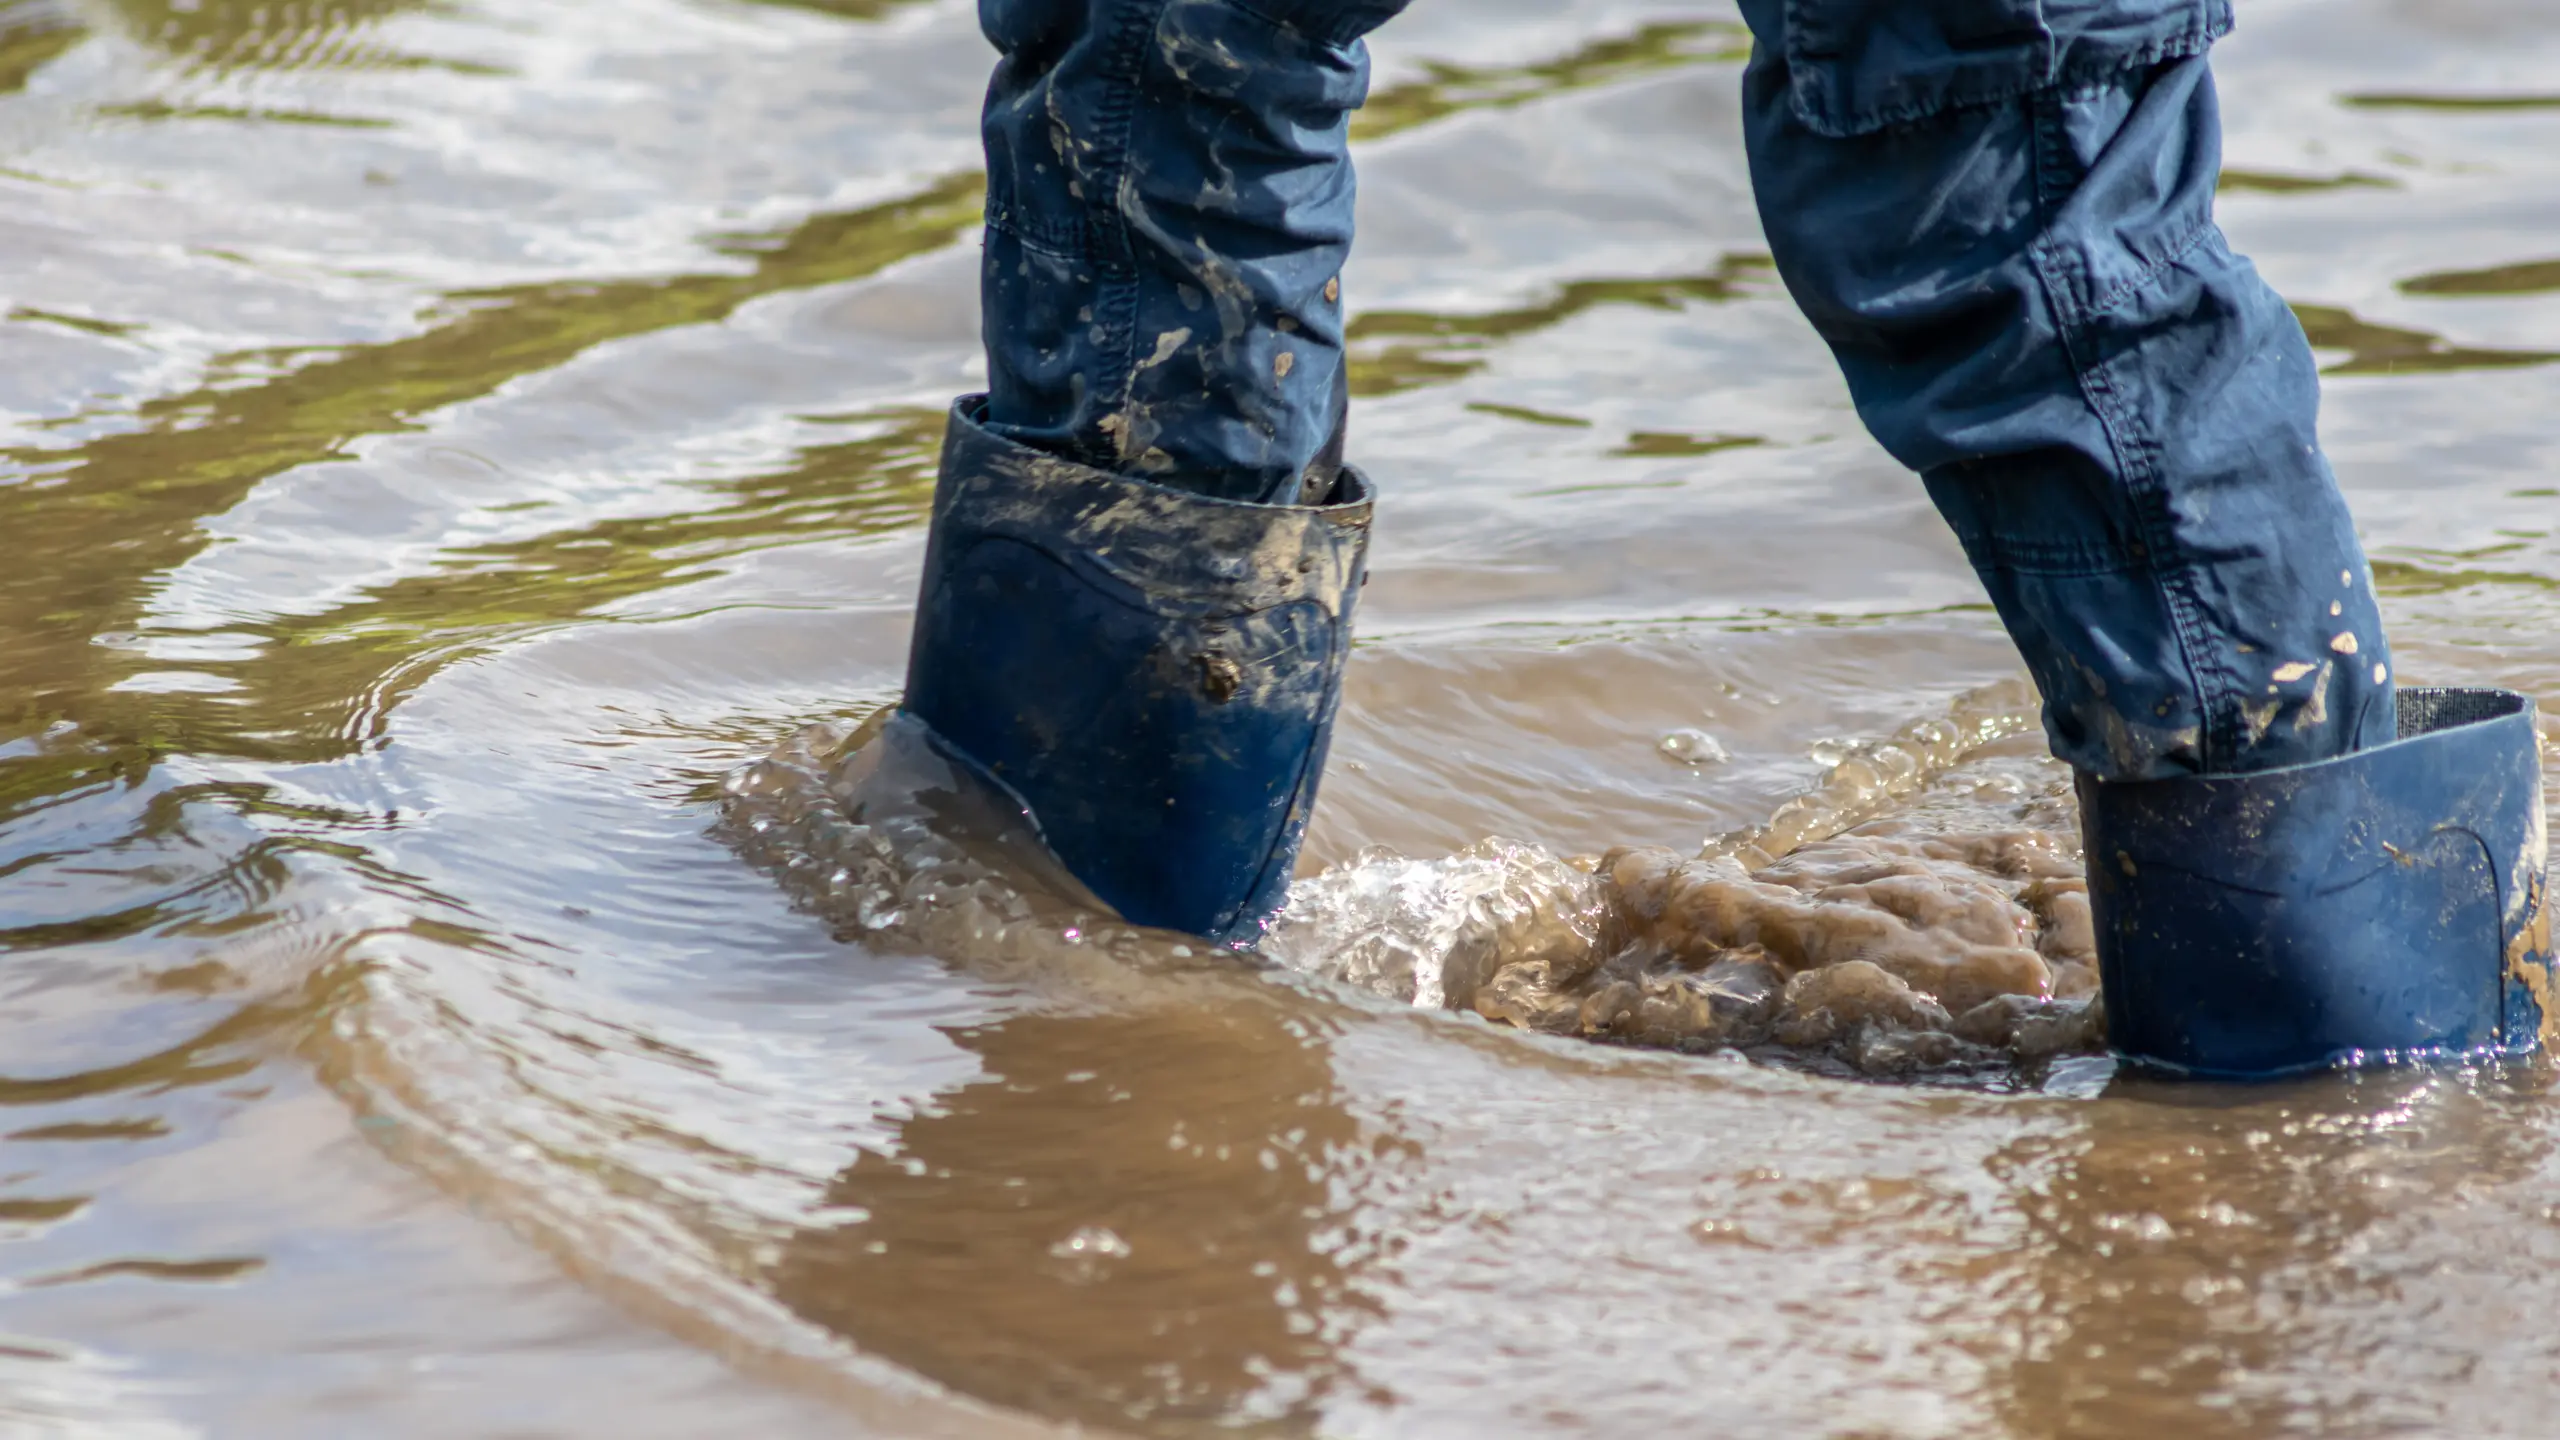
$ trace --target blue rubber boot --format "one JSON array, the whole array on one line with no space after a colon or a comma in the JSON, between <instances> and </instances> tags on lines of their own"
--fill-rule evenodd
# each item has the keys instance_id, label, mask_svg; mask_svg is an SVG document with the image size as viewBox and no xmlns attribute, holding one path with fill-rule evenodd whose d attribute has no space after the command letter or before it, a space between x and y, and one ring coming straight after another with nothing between
<instances>
[{"instance_id":1,"label":"blue rubber boot","mask_svg":"<svg viewBox=\"0 0 2560 1440\"><path fill-rule=\"evenodd\" d=\"M1320 505L1257 504L1182 491L1106 472L1014 442L985 429L983 396L956 405L943 453L903 708L931 728L944 746L1017 795L1061 863L1126 920L1249 946L1282 902L1315 795L1334 718L1371 521L1370 484L1345 466Z\"/></svg>"},{"instance_id":2,"label":"blue rubber boot","mask_svg":"<svg viewBox=\"0 0 2560 1440\"><path fill-rule=\"evenodd\" d=\"M2080 784L2090 889L2110 1036L2120 1055L2150 1067L2206 1078L2261 1079L2360 1063L2535 1051L2555 1021L2542 785L2532 701L2500 690L2400 688L2397 741L2331 760L2239 775Z\"/></svg>"}]
</instances>

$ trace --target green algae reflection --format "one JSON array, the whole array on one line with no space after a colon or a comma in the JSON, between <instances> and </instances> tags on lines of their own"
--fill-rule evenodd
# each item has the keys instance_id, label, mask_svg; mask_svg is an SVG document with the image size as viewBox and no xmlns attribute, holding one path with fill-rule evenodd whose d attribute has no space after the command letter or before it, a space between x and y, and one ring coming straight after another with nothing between
<instances>
[{"instance_id":1,"label":"green algae reflection","mask_svg":"<svg viewBox=\"0 0 2560 1440\"><path fill-rule=\"evenodd\" d=\"M2427 331L2374 324L2338 307L2298 304L2292 307L2315 350L2346 351L2346 359L2325 367L2324 373L2334 375L2367 375L2523 368L2560 361L2560 352L2461 346Z\"/></svg>"},{"instance_id":2,"label":"green algae reflection","mask_svg":"<svg viewBox=\"0 0 2560 1440\"><path fill-rule=\"evenodd\" d=\"M1562 57L1515 66L1477 67L1441 62L1425 63L1421 77L1379 89L1352 119L1354 140L1377 139L1464 111L1513 107L1567 91L1591 88L1648 73L1704 63L1737 63L1748 58L1751 43L1744 28L1728 21L1652 23L1627 36L1600 39Z\"/></svg>"},{"instance_id":3,"label":"green algae reflection","mask_svg":"<svg viewBox=\"0 0 2560 1440\"><path fill-rule=\"evenodd\" d=\"M2388 555L2375 555L2371 561L2377 592L2386 596L2407 597L2430 595L2480 586L2520 586L2548 590L2560 589L2560 579L2533 571L2493 568L2479 563L2525 552L2524 544L2509 542L2475 549L2456 551L2430 551L2401 546Z\"/></svg>"},{"instance_id":4,"label":"green algae reflection","mask_svg":"<svg viewBox=\"0 0 2560 1440\"><path fill-rule=\"evenodd\" d=\"M1728 434L1699 435L1683 432L1636 431L1630 434L1624 442L1609 453L1623 457L1666 458L1699 457L1736 449L1759 447L1768 443L1765 437Z\"/></svg>"},{"instance_id":5,"label":"green algae reflection","mask_svg":"<svg viewBox=\"0 0 2560 1440\"><path fill-rule=\"evenodd\" d=\"M2322 193L2353 189L2400 189L2399 181L2358 171L2329 175L2310 175L2227 167L2220 175L2218 187L2223 193L2252 193L2282 195Z\"/></svg>"},{"instance_id":6,"label":"green algae reflection","mask_svg":"<svg viewBox=\"0 0 2560 1440\"><path fill-rule=\"evenodd\" d=\"M136 627L155 587L208 543L201 526L280 473L351 456L365 437L430 429L435 414L627 336L720 321L759 296L849 281L958 241L981 220L981 177L955 172L889 204L817 215L778 233L728 237L714 247L747 268L607 281L568 281L453 293L414 336L342 349L284 348L222 356L199 387L137 404L129 428L66 450L32 445L0 452L0 512L20 561L0 572L1 730L23 735L68 718L80 728L71 754L0 765L24 802L110 765L129 772L173 751L321 761L375 744L390 707L446 664L526 628L559 623L707 569L715 557L765 545L911 525L923 517L940 413L865 416L858 437L805 449L775 473L707 485L705 507L687 515L577 527L522 543L465 550L321 616L256 619L237 624L248 658L189 664L226 684L221 694L132 693L117 686L152 664L92 638ZM375 32L416 0L120 1L125 28L197 68L403 66ZM1738 28L1680 23L1594 41L1564 56L1507 69L1438 66L1426 81L1383 90L1357 132L1369 140L1474 108L1497 108L1679 65L1741 58ZM1702 278L1578 283L1547 304L1483 317L1366 316L1368 394L1474 370L1473 351L1603 303L1673 306L1728 294L1755 262L1738 261ZM79 38L77 28L20 29L14 51L30 69ZM884 15L895 0L810 0L800 6L860 21Z\"/></svg>"},{"instance_id":7,"label":"green algae reflection","mask_svg":"<svg viewBox=\"0 0 2560 1440\"><path fill-rule=\"evenodd\" d=\"M380 740L394 704L444 665L502 639L568 621L624 599L660 590L715 569L721 560L773 546L886 532L918 524L929 510L946 412L915 407L853 417L866 434L802 448L784 470L703 486L711 503L679 514L603 521L522 541L447 551L437 569L380 585L365 597L316 617L283 617L260 626L287 659L251 661L234 667L244 690L228 697L293 739L296 754L333 742L358 749ZM260 748L254 736L231 742L243 750Z\"/></svg>"},{"instance_id":8,"label":"green algae reflection","mask_svg":"<svg viewBox=\"0 0 2560 1440\"><path fill-rule=\"evenodd\" d=\"M2560 292L2560 260L2540 260L2472 270L2436 272L2403 281L2399 288L2404 292L2418 295L2459 297L2516 296Z\"/></svg>"},{"instance_id":9,"label":"green algae reflection","mask_svg":"<svg viewBox=\"0 0 2560 1440\"><path fill-rule=\"evenodd\" d=\"M132 428L63 452L25 446L0 455L40 479L0 488L0 516L18 560L0 573L0 628L12 641L0 655L0 691L33 706L28 721L70 716L94 733L160 732L182 712L179 748L320 756L344 750L337 725L314 726L313 708L346 710L381 680L346 673L347 658L319 659L315 647L291 646L253 663L240 677L253 691L285 694L295 723L231 694L221 706L111 691L135 663L90 637L134 624L154 581L204 548L203 520L236 504L263 480L301 466L347 457L361 437L425 429L431 413L491 393L512 379L553 368L609 339L719 320L757 297L854 279L951 243L979 218L980 181L964 174L889 205L816 216L778 234L732 237L718 248L750 263L744 270L603 282L563 282L458 293L419 335L332 352L234 357L233 370L260 374L254 384L218 378L195 390L144 402ZM794 538L808 534L810 488L836 484L867 495L874 483L819 455L780 476L738 483L738 502L699 519L732 539L760 515ZM513 587L503 613L450 609L439 654L474 626L571 617L598 600L595 562L564 551L525 566L557 578L552 595L537 600L531 579ZM913 419L899 421L882 454L902 454L923 442ZM449 577L420 580L408 593L419 604L438 586L474 589ZM760 482L796 498L758 502ZM507 557L483 555L473 565L508 564ZM314 682L336 687L333 700L314 692ZM648 568L645 555L614 561Z\"/></svg>"},{"instance_id":10,"label":"green algae reflection","mask_svg":"<svg viewBox=\"0 0 2560 1440\"><path fill-rule=\"evenodd\" d=\"M382 21L402 12L427 9L426 0L110 0L109 7L128 34L194 68L217 70L375 69L404 68L431 63L403 55L383 44L375 33Z\"/></svg>"},{"instance_id":11,"label":"green algae reflection","mask_svg":"<svg viewBox=\"0 0 2560 1440\"><path fill-rule=\"evenodd\" d=\"M1765 255L1741 254L1724 256L1710 272L1683 276L1593 279L1569 283L1537 303L1487 313L1455 314L1392 310L1370 311L1355 317L1348 326L1350 389L1355 396L1376 398L1461 379L1483 369L1500 346L1605 306L1631 306L1668 312L1696 303L1720 303L1763 292L1773 265Z\"/></svg>"},{"instance_id":12,"label":"green algae reflection","mask_svg":"<svg viewBox=\"0 0 2560 1440\"><path fill-rule=\"evenodd\" d=\"M35 72L85 39L88 32L72 13L55 5L10 3L0 0L0 95L23 89Z\"/></svg>"},{"instance_id":13,"label":"green algae reflection","mask_svg":"<svg viewBox=\"0 0 2560 1440\"><path fill-rule=\"evenodd\" d=\"M2524 93L2464 95L2406 92L2366 92L2341 96L2341 103L2351 108L2373 110L2411 110L2456 113L2493 113L2527 111L2560 110L2560 94Z\"/></svg>"},{"instance_id":14,"label":"green algae reflection","mask_svg":"<svg viewBox=\"0 0 2560 1440\"><path fill-rule=\"evenodd\" d=\"M917 4L920 0L745 0L752 4L809 11L840 19L864 22L879 20L896 11Z\"/></svg>"}]
</instances>

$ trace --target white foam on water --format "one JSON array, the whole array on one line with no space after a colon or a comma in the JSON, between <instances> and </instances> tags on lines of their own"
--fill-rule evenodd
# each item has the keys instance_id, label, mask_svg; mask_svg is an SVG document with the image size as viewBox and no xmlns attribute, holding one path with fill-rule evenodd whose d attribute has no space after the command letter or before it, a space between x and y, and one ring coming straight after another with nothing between
<instances>
[{"instance_id":1,"label":"white foam on water","mask_svg":"<svg viewBox=\"0 0 2560 1440\"><path fill-rule=\"evenodd\" d=\"M2066 771L2001 743L2033 732L2033 693L2015 682L1966 693L1941 717L1912 723L1882 742L1827 742L1829 769L1810 791L1781 805L1764 824L1709 838L1693 858L1660 848L1621 848L1599 857L1564 857L1535 845L1495 837L1434 861L1376 850L1299 883L1261 950L1290 967L1423 1007L1468 1011L1519 1029L1661 1048L1746 1051L1776 1060L1829 1062L1869 1076L1959 1075L1998 1077L2104 1048L2104 1023Z\"/></svg>"}]
</instances>

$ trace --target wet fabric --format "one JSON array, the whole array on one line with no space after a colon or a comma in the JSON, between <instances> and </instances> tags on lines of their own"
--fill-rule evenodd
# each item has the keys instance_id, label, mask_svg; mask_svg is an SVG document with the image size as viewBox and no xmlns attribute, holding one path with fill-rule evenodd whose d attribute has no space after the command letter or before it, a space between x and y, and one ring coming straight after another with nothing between
<instances>
[{"instance_id":1,"label":"wet fabric","mask_svg":"<svg viewBox=\"0 0 2560 1440\"><path fill-rule=\"evenodd\" d=\"M1352 238L1354 192L1347 119L1366 97L1370 62L1359 38L1404 4L1305 0L981 0L981 26L1001 53L983 118L990 190L983 281L992 431L1085 463L1227 499L1284 503L1330 483L1328 444L1338 435L1346 400L1340 275Z\"/></svg>"},{"instance_id":2,"label":"wet fabric","mask_svg":"<svg viewBox=\"0 0 2560 1440\"><path fill-rule=\"evenodd\" d=\"M2317 440L2318 376L2300 325L2212 222L2221 133L2205 49L2232 24L2227 0L1744 0L1756 41L1743 116L1761 214L1782 278L1839 360L1862 419L1890 453L1924 477L2040 685L2054 753L2104 780L2248 771L2328 758L2391 738L2391 666L2365 558ZM1340 272L1353 235L1347 120L1368 87L1363 36L1402 5L1219 0L982 0L981 24L1002 55L986 108L990 195L983 284L992 432L1115 472L1230 499L1289 503L1330 472L1345 396Z\"/></svg>"},{"instance_id":3,"label":"wet fabric","mask_svg":"<svg viewBox=\"0 0 2560 1440\"><path fill-rule=\"evenodd\" d=\"M2289 309L2213 224L2221 125L2204 46L2230 24L2220 0L1894 4L1881 0L1744 0L1759 43L1745 80L1745 130L1759 206L1781 277L1840 362L1863 421L1889 453L1924 476L2045 695L2045 722L2055 754L2104 779L2251 771L2330 758L2392 738L2391 670L2368 567L2317 437L2318 377L2307 341Z\"/></svg>"}]
</instances>

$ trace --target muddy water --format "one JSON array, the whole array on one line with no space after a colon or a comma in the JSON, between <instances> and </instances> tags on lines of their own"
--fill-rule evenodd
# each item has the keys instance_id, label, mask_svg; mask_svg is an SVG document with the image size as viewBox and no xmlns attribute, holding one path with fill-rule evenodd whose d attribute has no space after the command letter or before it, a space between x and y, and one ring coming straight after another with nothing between
<instances>
[{"instance_id":1,"label":"muddy water","mask_svg":"<svg viewBox=\"0 0 2560 1440\"><path fill-rule=\"evenodd\" d=\"M1297 945L1256 970L1086 916L954 781L891 742L841 758L898 684L940 404L973 379L973 112L985 56L959 0L417 4L394 0L19 0L0 18L0 1192L0 1435L1157 1434L2546 1435L2560 1387L2560 1121L2544 1070L2363 1076L2238 1092L2140 1085L2075 1047L1977 1027L1925 1054L1800 1030L1800 1065L1711 1029L1760 978L1675 963L1558 981L1577 885L1702 894L1693 856L1802 842L1789 894L1864 885L1868 910L2069 986L2066 817L2012 699L2012 657L1916 486L1873 449L1761 257L1733 121L1739 32L1716 6L1507 0L1421 8L1381 38L1355 268L1360 455L1390 488ZM2560 705L2560 16L2535 0L2256 0L2223 58L2232 158L2226 224L2301 311L2331 373L2327 434L2374 551L2408 679L2510 684Z\"/></svg>"}]
</instances>

